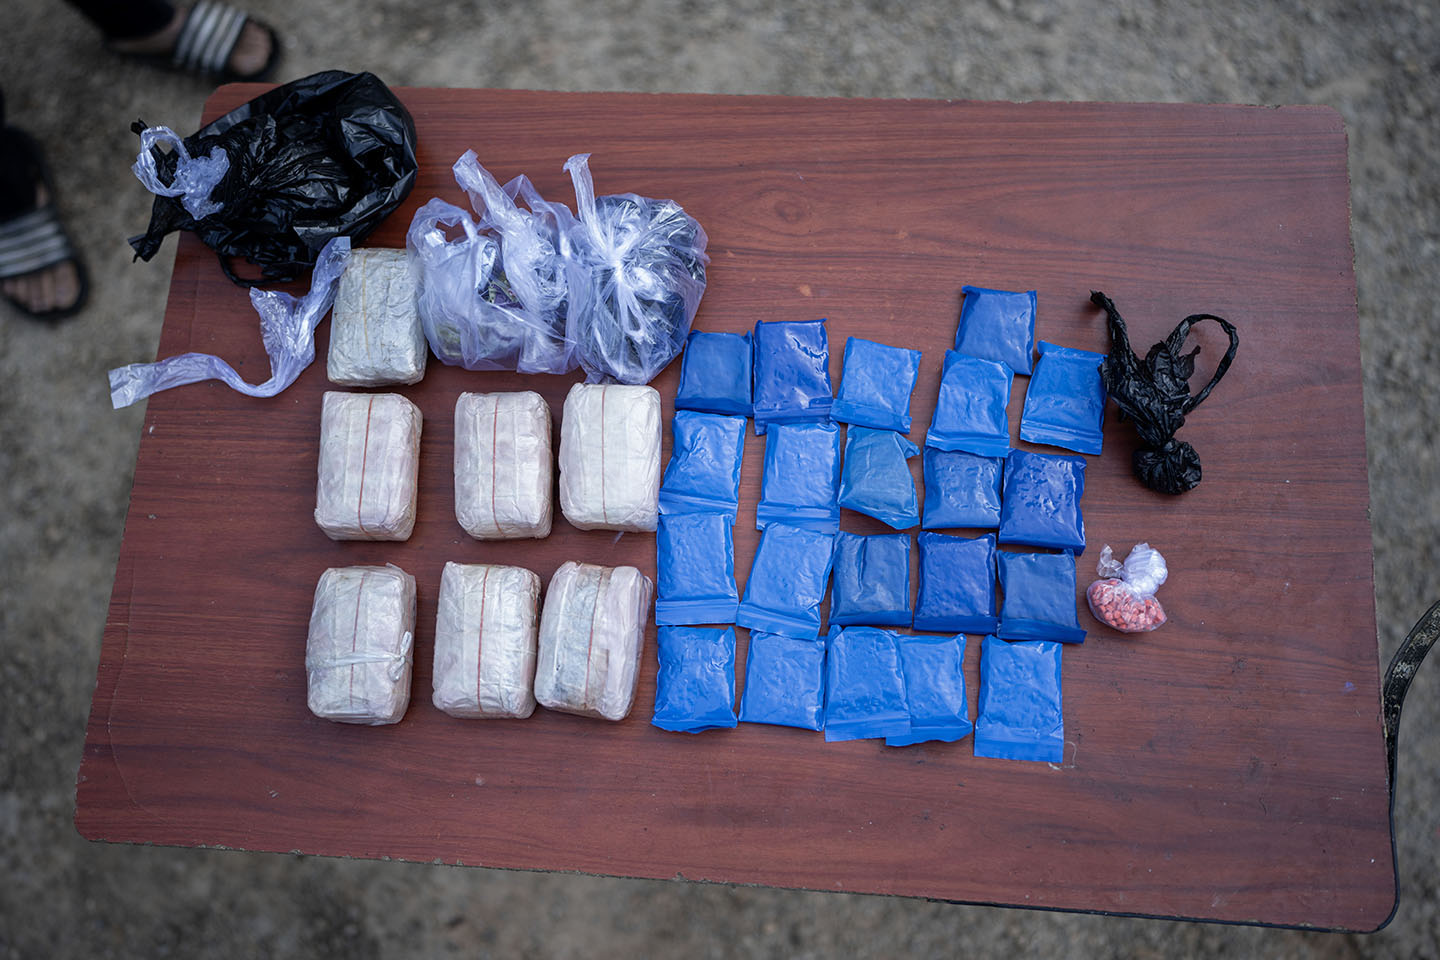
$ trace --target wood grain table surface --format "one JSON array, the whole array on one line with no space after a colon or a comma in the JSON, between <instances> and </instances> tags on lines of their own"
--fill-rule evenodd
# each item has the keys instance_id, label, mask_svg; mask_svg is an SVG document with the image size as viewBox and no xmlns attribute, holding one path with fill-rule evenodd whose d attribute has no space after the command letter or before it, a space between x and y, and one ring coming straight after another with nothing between
<instances>
[{"instance_id":1,"label":"wood grain table surface","mask_svg":"<svg viewBox=\"0 0 1440 960\"><path fill-rule=\"evenodd\" d=\"M513 563L548 577L566 559L655 569L654 536L576 531L559 516L548 540L482 544L464 535L452 511L453 405L461 391L538 389L558 419L572 377L467 372L433 360L423 383L398 389L424 411L418 522L408 543L330 542L312 521L327 326L318 331L318 361L276 399L250 400L214 382L175 389L149 401L78 781L76 826L92 839L758 884L1103 912L1351 929L1381 925L1395 901L1379 701L1371 542L1344 128L1331 109L1176 105L1025 104L400 89L419 129L421 173L413 194L367 242L399 248L414 210L433 195L464 203L449 166L468 147L502 182L524 171L547 197L574 204L563 160L590 151L597 191L675 198L708 230L712 268L696 328L743 331L759 320L829 318L833 377L848 334L924 350L911 438L922 443L964 284L1039 291L1038 338L1097 351L1109 348L1102 315L1087 303L1092 288L1114 297L1143 350L1189 312L1213 312L1234 320L1243 337L1235 367L1180 433L1202 456L1205 482L1179 499L1149 493L1129 476L1133 431L1108 411L1104 455L1088 458L1082 592L1101 546L1149 541L1168 557L1165 628L1128 638L1097 625L1077 595L1088 640L1064 654L1065 762L1056 765L975 758L968 740L894 750L877 741L826 744L818 733L754 725L689 737L650 726L656 672L652 627L634 713L619 725L538 710L529 721L456 721L430 705L436 591L445 561ZM314 583L326 567L391 561L417 577L419 605L412 705L399 725L374 729L330 723L308 714L303 656ZM217 352L255 383L269 373L247 294L224 279L213 254L187 234L179 242L159 353ZM742 589L752 559L763 439L747 437L735 560ZM1219 329L1200 328L1199 385L1224 349ZM210 98L207 121L264 89L234 84ZM665 456L678 361L654 381L666 402ZM972 641L966 667L974 713L979 645ZM879 533L879 523L846 511L842 528ZM1018 377L1010 406L1015 437L1026 380Z\"/></svg>"}]
</instances>

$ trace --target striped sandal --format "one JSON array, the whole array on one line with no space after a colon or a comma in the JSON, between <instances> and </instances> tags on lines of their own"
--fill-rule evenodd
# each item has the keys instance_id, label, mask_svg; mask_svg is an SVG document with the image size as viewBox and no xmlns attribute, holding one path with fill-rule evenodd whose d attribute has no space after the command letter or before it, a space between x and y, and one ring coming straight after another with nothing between
<instances>
[{"instance_id":1,"label":"striped sandal","mask_svg":"<svg viewBox=\"0 0 1440 960\"><path fill-rule=\"evenodd\" d=\"M158 65L215 78L223 82L263 81L273 72L279 61L281 53L280 37L272 27L250 17L243 11L219 0L198 0L187 13L170 52L157 54L138 53L117 49L118 53ZM229 62L246 22L253 22L268 33L271 45L268 60L257 70L243 74L230 69Z\"/></svg>"},{"instance_id":2,"label":"striped sandal","mask_svg":"<svg viewBox=\"0 0 1440 960\"><path fill-rule=\"evenodd\" d=\"M77 276L78 293L70 304L47 310L34 310L27 303L8 293L3 295L15 308L32 317L54 322L76 314L86 303L89 291L88 273L73 243L61 223L56 205L56 193L38 146L31 137L10 127L3 132L17 148L25 151L36 182L43 184L48 196L44 204L0 224L0 280L10 280L39 273L68 261L73 263Z\"/></svg>"}]
</instances>

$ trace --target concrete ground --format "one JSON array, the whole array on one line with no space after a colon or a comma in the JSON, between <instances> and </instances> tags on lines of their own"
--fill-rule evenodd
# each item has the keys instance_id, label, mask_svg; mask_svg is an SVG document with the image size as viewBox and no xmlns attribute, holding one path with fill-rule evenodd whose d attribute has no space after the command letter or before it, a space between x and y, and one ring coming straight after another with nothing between
<instances>
[{"instance_id":1,"label":"concrete ground","mask_svg":"<svg viewBox=\"0 0 1440 960\"><path fill-rule=\"evenodd\" d=\"M124 239L147 223L148 199L127 171L136 147L127 125L137 116L193 131L208 85L111 57L72 9L48 0L8 0L0 69L12 117L49 145L68 218L94 271L93 306L58 330L0 313L0 956L402 956L458 953L503 956L768 956L903 955L1440 957L1440 814L1430 801L1440 772L1440 663L1429 663L1412 689L1403 732L1397 817L1402 896L1395 922L1376 936L1344 936L951 906L881 898L85 843L71 828L75 777L144 406L111 412L104 371L154 354L169 275L169 250L151 265L132 264ZM1440 592L1436 585L1440 475L1435 422L1440 403L1440 203L1434 169L1440 150L1440 9L1428 0L1396 3L1161 4L1130 0L821 3L523 2L416 4L393 0L328 5L252 0L251 9L283 29L289 49L282 80L330 67L374 70L390 84L994 99L1158 100L1333 104L1349 126L1353 232L1365 377L1381 662Z\"/></svg>"}]
</instances>

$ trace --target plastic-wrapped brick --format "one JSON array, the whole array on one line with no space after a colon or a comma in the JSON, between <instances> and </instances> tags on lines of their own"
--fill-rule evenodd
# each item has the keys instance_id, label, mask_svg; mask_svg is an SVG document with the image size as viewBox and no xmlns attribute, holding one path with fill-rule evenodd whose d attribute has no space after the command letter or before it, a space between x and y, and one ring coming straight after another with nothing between
<instances>
[{"instance_id":1,"label":"plastic-wrapped brick","mask_svg":"<svg viewBox=\"0 0 1440 960\"><path fill-rule=\"evenodd\" d=\"M321 575L316 588L306 644L307 702L312 714L323 719L356 724L381 725L399 722L408 707L412 669L416 595L414 578L394 565L330 568Z\"/></svg>"},{"instance_id":2,"label":"plastic-wrapped brick","mask_svg":"<svg viewBox=\"0 0 1440 960\"><path fill-rule=\"evenodd\" d=\"M327 375L332 383L351 386L373 386L417 383L423 378L429 351L417 308L416 290L404 250L379 248L353 249L348 267L340 279L331 315Z\"/></svg>"},{"instance_id":3,"label":"plastic-wrapped brick","mask_svg":"<svg viewBox=\"0 0 1440 960\"><path fill-rule=\"evenodd\" d=\"M315 520L326 535L335 540L407 540L412 533L416 514L417 478L422 420L419 408L399 394L362 394L330 391L323 395Z\"/></svg>"},{"instance_id":4,"label":"plastic-wrapped brick","mask_svg":"<svg viewBox=\"0 0 1440 960\"><path fill-rule=\"evenodd\" d=\"M654 584L635 567L607 567L566 561L556 572L549 583L541 618L534 689L536 700L548 709L617 721L626 718L633 704Z\"/></svg>"},{"instance_id":5,"label":"plastic-wrapped brick","mask_svg":"<svg viewBox=\"0 0 1440 960\"><path fill-rule=\"evenodd\" d=\"M452 716L463 718L524 718L532 715L536 702L532 691L536 664L540 580L535 573L521 567L447 562L443 571L438 601L432 686L434 706Z\"/></svg>"},{"instance_id":6,"label":"plastic-wrapped brick","mask_svg":"<svg viewBox=\"0 0 1440 960\"><path fill-rule=\"evenodd\" d=\"M543 538L549 536L553 522L551 420L548 404L538 393L527 391L511 393L462 393L455 409L455 454L454 463L455 509L458 522L473 538L484 540Z\"/></svg>"},{"instance_id":7,"label":"plastic-wrapped brick","mask_svg":"<svg viewBox=\"0 0 1440 960\"><path fill-rule=\"evenodd\" d=\"M578 529L608 529L651 533L657 528L661 437L661 406L659 392L647 386L607 384L576 384L567 395L563 412L559 458L561 508L567 520Z\"/></svg>"}]
</instances>

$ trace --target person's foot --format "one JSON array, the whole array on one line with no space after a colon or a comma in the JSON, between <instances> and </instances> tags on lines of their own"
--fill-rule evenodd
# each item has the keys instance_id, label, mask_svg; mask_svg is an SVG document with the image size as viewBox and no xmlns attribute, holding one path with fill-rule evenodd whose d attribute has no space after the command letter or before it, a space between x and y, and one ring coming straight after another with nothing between
<instances>
[{"instance_id":1,"label":"person's foot","mask_svg":"<svg viewBox=\"0 0 1440 960\"><path fill-rule=\"evenodd\" d=\"M260 74L271 62L277 43L275 36L269 28L254 19L247 18L224 65L230 72L241 77L251 77ZM108 41L109 47L117 53L145 56L162 56L170 54L174 49L190 12L189 7L177 7L171 20L162 30L144 37Z\"/></svg>"},{"instance_id":2,"label":"person's foot","mask_svg":"<svg viewBox=\"0 0 1440 960\"><path fill-rule=\"evenodd\" d=\"M18 306L36 316L71 311L80 305L83 289L78 264L74 259L67 259L23 275L0 280L0 292ZM36 208L44 207L51 200L42 183L36 185Z\"/></svg>"}]
</instances>

